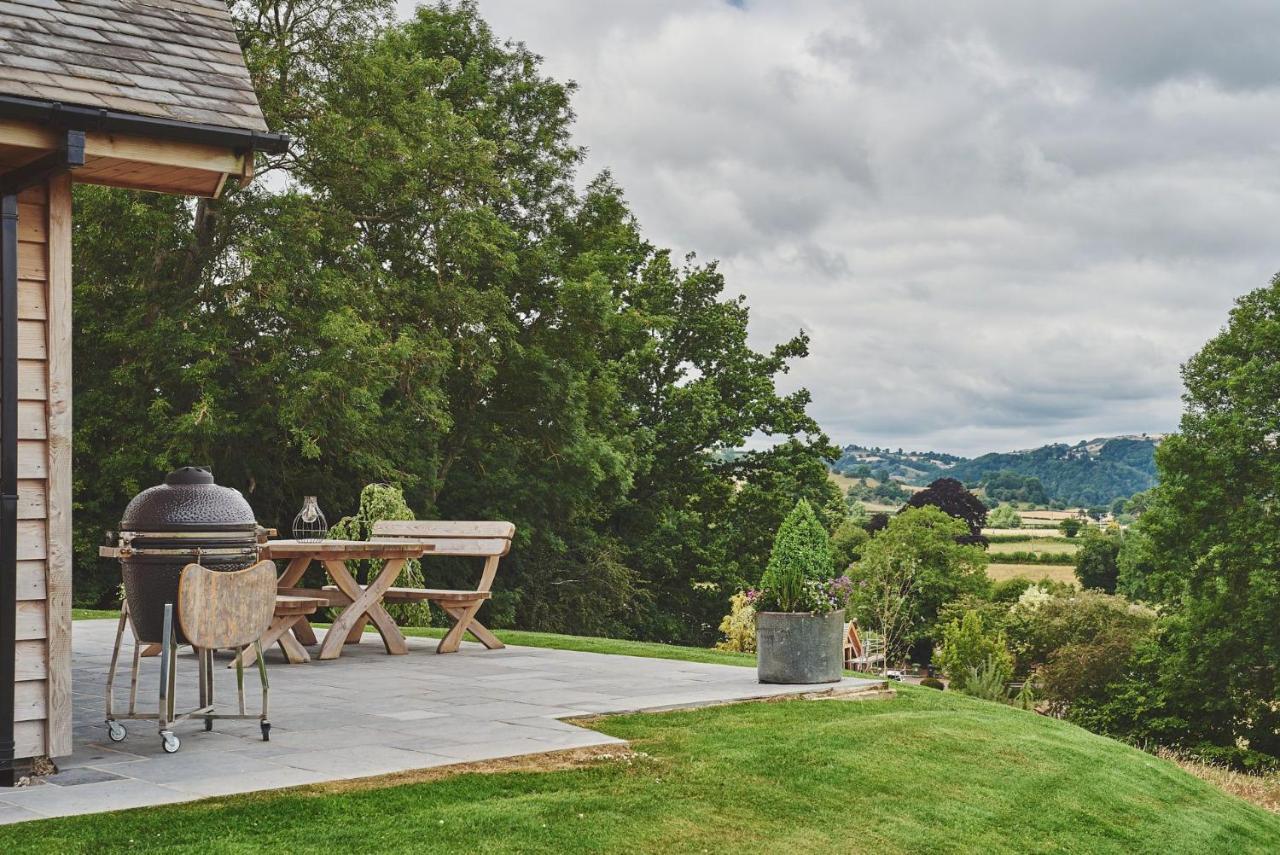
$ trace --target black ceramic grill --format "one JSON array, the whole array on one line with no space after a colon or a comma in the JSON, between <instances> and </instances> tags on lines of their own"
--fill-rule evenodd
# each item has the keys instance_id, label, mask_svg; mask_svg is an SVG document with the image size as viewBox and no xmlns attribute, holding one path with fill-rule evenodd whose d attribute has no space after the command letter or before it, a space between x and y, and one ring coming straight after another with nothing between
<instances>
[{"instance_id":1,"label":"black ceramic grill","mask_svg":"<svg viewBox=\"0 0 1280 855\"><path fill-rule=\"evenodd\" d=\"M124 585L131 618L141 641L159 642L162 638L165 603L177 604L178 581L182 568L193 561L218 572L247 568L258 559L258 527L251 507L238 490L217 485L210 471L199 467L185 467L169 473L163 484L144 490L131 500L121 520L118 544ZM175 612L175 631L181 625Z\"/></svg>"}]
</instances>

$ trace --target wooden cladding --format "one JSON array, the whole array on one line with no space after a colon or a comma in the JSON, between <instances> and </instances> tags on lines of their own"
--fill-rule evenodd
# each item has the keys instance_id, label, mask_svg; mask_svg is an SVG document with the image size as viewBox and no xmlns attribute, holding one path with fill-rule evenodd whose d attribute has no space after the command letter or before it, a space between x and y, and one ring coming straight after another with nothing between
<instances>
[{"instance_id":1,"label":"wooden cladding","mask_svg":"<svg viewBox=\"0 0 1280 855\"><path fill-rule=\"evenodd\" d=\"M70 754L70 406L70 179L64 175L45 186L24 191L19 198L18 436L17 608L16 705L18 757Z\"/></svg>"}]
</instances>

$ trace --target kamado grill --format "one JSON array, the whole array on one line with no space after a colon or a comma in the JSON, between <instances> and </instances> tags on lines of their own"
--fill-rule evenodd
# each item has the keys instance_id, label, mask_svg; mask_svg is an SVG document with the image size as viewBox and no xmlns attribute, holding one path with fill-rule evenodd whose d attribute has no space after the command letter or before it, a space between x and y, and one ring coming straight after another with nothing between
<instances>
[{"instance_id":1,"label":"kamado grill","mask_svg":"<svg viewBox=\"0 0 1280 855\"><path fill-rule=\"evenodd\" d=\"M258 560L260 536L266 533L257 523L251 507L238 490L217 485L209 469L188 466L168 473L163 484L144 490L131 500L122 517L117 545L129 613L139 639L154 643L162 640L165 604L177 604L179 577L183 568L194 562L216 572L246 569ZM175 613L174 628L180 644L187 643L181 634L179 616Z\"/></svg>"},{"instance_id":2,"label":"kamado grill","mask_svg":"<svg viewBox=\"0 0 1280 855\"><path fill-rule=\"evenodd\" d=\"M260 722L263 740L269 739L268 687L260 640L272 618L276 597L276 571L271 561L259 561L260 544L269 532L258 525L250 505L237 490L217 485L209 469L185 466L168 474L163 484L142 491L130 501L122 517L118 541L100 552L120 559L125 595L106 686L106 721L109 739L117 743L127 738L127 729L118 721L113 705L113 686L126 626L132 625L135 638L127 719L157 720L165 752L177 752L180 741L170 728L177 721L201 717L208 731L216 718L254 718ZM192 645L199 667L199 706L181 714L175 708L176 659L180 645ZM234 649L239 714L219 713L214 704L214 650ZM159 649L161 678L156 714L138 712L136 704L139 662L144 644ZM243 688L244 653L251 647L257 661L262 691L261 714L246 715Z\"/></svg>"}]
</instances>

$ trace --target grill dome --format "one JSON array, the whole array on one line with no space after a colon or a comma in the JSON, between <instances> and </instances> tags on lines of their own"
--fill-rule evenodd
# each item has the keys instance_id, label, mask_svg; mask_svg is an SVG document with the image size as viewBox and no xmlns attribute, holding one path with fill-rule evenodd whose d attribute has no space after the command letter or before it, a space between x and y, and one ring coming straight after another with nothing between
<instances>
[{"instance_id":1,"label":"grill dome","mask_svg":"<svg viewBox=\"0 0 1280 855\"><path fill-rule=\"evenodd\" d=\"M255 531L256 522L252 508L239 491L216 484L210 471L204 468L187 466L168 473L163 484L146 489L133 498L125 509L120 526L122 531L142 532L225 531Z\"/></svg>"},{"instance_id":2,"label":"grill dome","mask_svg":"<svg viewBox=\"0 0 1280 855\"><path fill-rule=\"evenodd\" d=\"M181 569L194 562L214 571L235 571L252 565L258 558L257 535L259 530L251 507L238 490L217 485L208 469L187 466L168 473L163 484L142 491L130 501L121 520L120 537L122 576L132 622L141 640L154 643L162 639L164 605L175 604L175 632L180 643L185 643L177 618L177 595Z\"/></svg>"}]
</instances>

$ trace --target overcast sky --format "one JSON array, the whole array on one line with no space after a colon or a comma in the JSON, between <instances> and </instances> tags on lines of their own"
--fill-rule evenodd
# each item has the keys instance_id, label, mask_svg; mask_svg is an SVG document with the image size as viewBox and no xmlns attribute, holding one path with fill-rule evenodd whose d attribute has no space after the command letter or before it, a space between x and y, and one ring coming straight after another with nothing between
<instances>
[{"instance_id":1,"label":"overcast sky","mask_svg":"<svg viewBox=\"0 0 1280 855\"><path fill-rule=\"evenodd\" d=\"M1163 432L1175 427L1180 410L1178 366L1222 326L1234 297L1267 283L1280 262L1280 1L1122 3L1117 0L861 2L846 0L480 0L480 8L500 36L520 40L545 57L546 72L578 83L576 139L590 151L583 177L611 168L652 241L721 262L731 290L749 298L755 344L764 348L804 328L813 351L785 381L813 391L813 412L835 441L976 453L1130 432Z\"/></svg>"}]
</instances>

